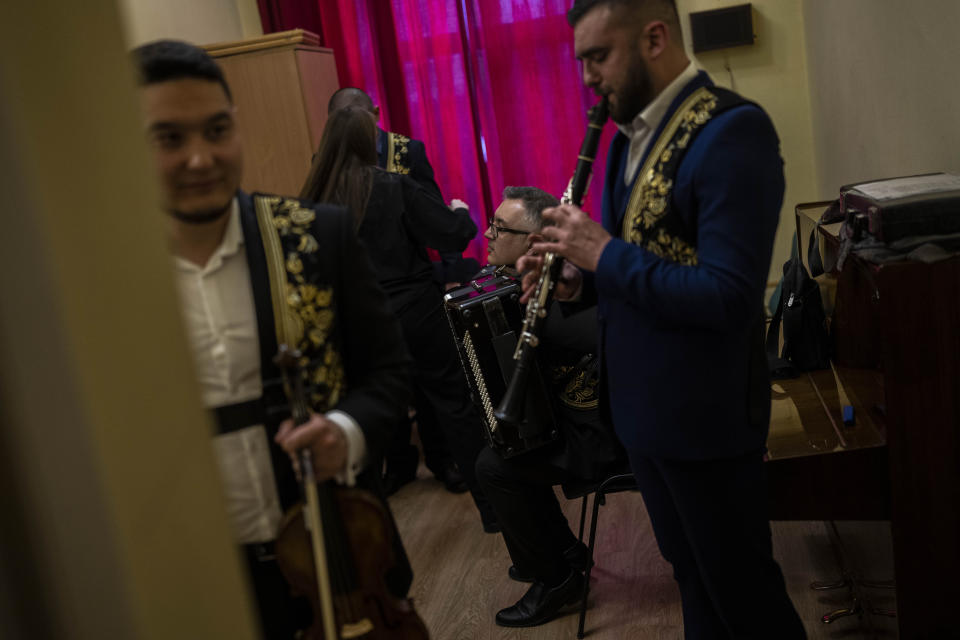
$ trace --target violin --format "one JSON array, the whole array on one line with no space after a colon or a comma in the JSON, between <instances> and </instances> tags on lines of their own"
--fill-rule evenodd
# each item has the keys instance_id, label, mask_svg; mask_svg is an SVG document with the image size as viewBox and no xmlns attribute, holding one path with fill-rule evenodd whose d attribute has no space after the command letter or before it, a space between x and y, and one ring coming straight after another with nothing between
<instances>
[{"instance_id":1,"label":"violin","mask_svg":"<svg viewBox=\"0 0 960 640\"><path fill-rule=\"evenodd\" d=\"M369 491L338 486L332 480L318 483L314 475L309 448L299 451L300 477L305 500L288 511L282 520L275 547L279 568L294 592L309 599L314 619L303 637L309 640L389 639L428 640L429 635L425 625L414 609L411 600L394 596L387 587L385 576L396 563L393 542L394 528L385 504ZM275 360L283 375L294 421L298 426L308 421L311 413L304 389L302 371L298 364L300 353L282 345Z\"/></svg>"}]
</instances>

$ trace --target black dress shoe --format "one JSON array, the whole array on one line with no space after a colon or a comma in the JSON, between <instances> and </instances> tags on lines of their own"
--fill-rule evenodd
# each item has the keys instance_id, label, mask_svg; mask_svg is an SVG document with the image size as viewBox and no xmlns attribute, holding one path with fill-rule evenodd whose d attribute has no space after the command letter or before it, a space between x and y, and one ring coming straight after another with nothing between
<instances>
[{"instance_id":1,"label":"black dress shoe","mask_svg":"<svg viewBox=\"0 0 960 640\"><path fill-rule=\"evenodd\" d=\"M383 477L383 486L384 494L389 497L396 493L402 486L411 482L416 478L416 474L406 474L402 476L397 473L388 471Z\"/></svg>"},{"instance_id":2,"label":"black dress shoe","mask_svg":"<svg viewBox=\"0 0 960 640\"><path fill-rule=\"evenodd\" d=\"M563 555L571 568L581 572L585 571L588 563L589 551L586 545L582 542L578 542L563 551ZM511 565L508 571L509 578L515 581L529 583L535 581L535 575L524 573L514 565Z\"/></svg>"},{"instance_id":3,"label":"black dress shoe","mask_svg":"<svg viewBox=\"0 0 960 640\"><path fill-rule=\"evenodd\" d=\"M541 582L534 582L525 595L514 605L497 612L495 620L497 625L508 627L528 627L540 625L553 619L567 605L578 602L582 595L584 576L578 571L572 570L564 582L554 588L548 588Z\"/></svg>"},{"instance_id":4,"label":"black dress shoe","mask_svg":"<svg viewBox=\"0 0 960 640\"><path fill-rule=\"evenodd\" d=\"M502 530L501 526L495 518L489 519L482 518L482 527L484 532L489 534L493 534L500 533Z\"/></svg>"},{"instance_id":5,"label":"black dress shoe","mask_svg":"<svg viewBox=\"0 0 960 640\"><path fill-rule=\"evenodd\" d=\"M436 479L443 483L447 491L456 494L463 493L468 491L468 486L458 467L452 460L448 460L441 465L440 469L434 472Z\"/></svg>"}]
</instances>

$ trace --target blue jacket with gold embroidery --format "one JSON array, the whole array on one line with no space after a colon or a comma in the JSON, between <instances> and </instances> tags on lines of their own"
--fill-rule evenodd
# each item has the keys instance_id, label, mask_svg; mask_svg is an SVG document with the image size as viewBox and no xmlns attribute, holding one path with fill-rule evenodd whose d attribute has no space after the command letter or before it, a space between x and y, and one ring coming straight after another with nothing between
<instances>
[{"instance_id":1,"label":"blue jacket with gold embroidery","mask_svg":"<svg viewBox=\"0 0 960 640\"><path fill-rule=\"evenodd\" d=\"M628 142L623 134L616 135L609 150L603 202L603 226L614 236L601 255L593 280L597 295L605 374L603 378L615 429L630 454L687 460L732 456L764 448L769 424L769 387L761 343L758 353L756 339L762 336L762 303L784 191L783 167L777 134L768 116L759 107L715 86L702 71L671 104L629 188L622 185Z\"/></svg>"}]
</instances>

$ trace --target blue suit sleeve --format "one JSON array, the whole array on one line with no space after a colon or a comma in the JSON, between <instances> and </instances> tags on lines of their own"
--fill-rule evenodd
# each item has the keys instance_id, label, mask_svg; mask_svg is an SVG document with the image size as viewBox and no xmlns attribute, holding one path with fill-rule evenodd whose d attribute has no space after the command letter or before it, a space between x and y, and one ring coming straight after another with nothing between
<instances>
[{"instance_id":1,"label":"blue suit sleeve","mask_svg":"<svg viewBox=\"0 0 960 640\"><path fill-rule=\"evenodd\" d=\"M783 169L777 137L770 119L758 108L746 105L719 115L695 140L682 164L673 196L674 205L684 214L684 223L696 226L698 265L688 266L665 260L638 246L615 237L602 252L594 283L601 298L618 299L640 309L663 325L723 331L742 326L755 319L766 281L784 188Z\"/></svg>"}]
</instances>

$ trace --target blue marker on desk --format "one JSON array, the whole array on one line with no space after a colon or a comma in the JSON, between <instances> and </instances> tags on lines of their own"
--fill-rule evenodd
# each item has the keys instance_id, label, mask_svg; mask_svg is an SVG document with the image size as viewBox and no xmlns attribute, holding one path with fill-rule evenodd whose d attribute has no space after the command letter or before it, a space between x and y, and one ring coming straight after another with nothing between
<instances>
[{"instance_id":1,"label":"blue marker on desk","mask_svg":"<svg viewBox=\"0 0 960 640\"><path fill-rule=\"evenodd\" d=\"M845 426L853 426L855 423L855 418L854 407L850 405L843 405L842 412L843 422Z\"/></svg>"}]
</instances>

